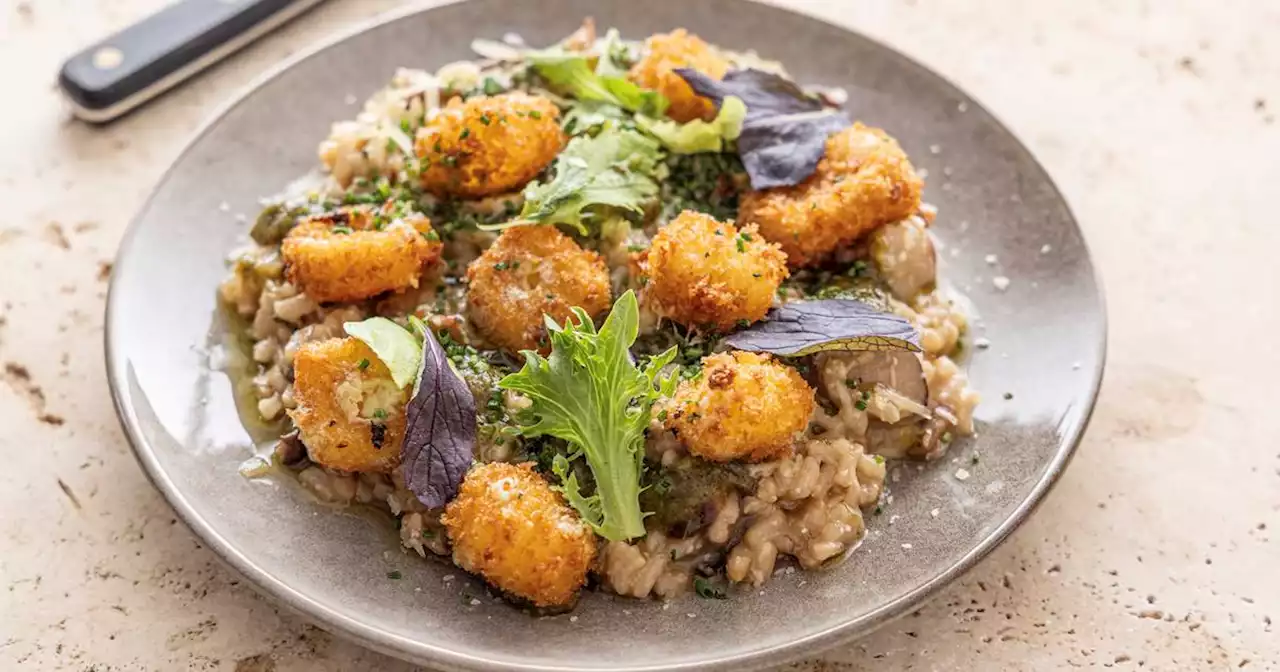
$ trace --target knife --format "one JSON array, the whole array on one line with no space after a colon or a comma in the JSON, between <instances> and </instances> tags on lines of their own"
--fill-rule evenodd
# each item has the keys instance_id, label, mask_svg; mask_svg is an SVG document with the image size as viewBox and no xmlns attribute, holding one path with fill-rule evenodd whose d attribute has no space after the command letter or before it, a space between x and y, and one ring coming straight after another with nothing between
<instances>
[{"instance_id":1,"label":"knife","mask_svg":"<svg viewBox=\"0 0 1280 672\"><path fill-rule=\"evenodd\" d=\"M206 69L248 44L319 4L322 0L181 0L74 55L64 63L59 75L59 85L77 117L94 124L105 123L120 117Z\"/></svg>"}]
</instances>

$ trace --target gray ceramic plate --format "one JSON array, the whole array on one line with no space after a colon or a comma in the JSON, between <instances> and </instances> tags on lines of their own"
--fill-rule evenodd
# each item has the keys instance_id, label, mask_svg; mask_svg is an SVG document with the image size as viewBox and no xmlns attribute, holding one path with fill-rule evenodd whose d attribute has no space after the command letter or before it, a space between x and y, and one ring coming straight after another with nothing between
<instances>
[{"instance_id":1,"label":"gray ceramic plate","mask_svg":"<svg viewBox=\"0 0 1280 672\"><path fill-rule=\"evenodd\" d=\"M1105 316L1097 282L1077 224L1048 176L1017 140L982 108L944 80L882 45L813 19L766 6L732 0L558 1L475 0L386 19L279 68L213 119L181 155L138 216L119 252L108 305L107 356L111 384L123 425L145 470L196 535L262 591L332 630L403 658L452 668L591 669L738 669L793 659L852 638L905 613L985 555L1027 516L1063 470L1088 420L1104 363ZM926 197L940 207L939 236L960 254L943 253L945 272L957 286L968 286L991 346L970 361L971 379L987 400L979 409L980 437L932 465L900 467L891 480L893 527L884 516L870 518L872 532L846 563L828 571L776 577L762 592L743 590L725 602L689 598L669 606L589 594L570 621L568 617L535 619L487 599L475 607L462 595L485 595L458 570L400 553L391 522L326 510L284 484L242 479L236 468L253 446L237 415L229 379L209 366L210 344L218 342L215 297L227 253L243 239L246 227L230 213L254 213L258 200L315 166L315 147L333 121L353 116L348 94L363 100L403 64L431 68L469 56L469 40L518 31L532 44L547 44L570 32L587 14L633 38L683 25L716 43L782 60L800 81L849 87L855 116L888 129L931 176ZM1011 284L1003 293L993 288L987 254L995 254ZM961 465L973 474L965 481L954 476ZM404 580L387 580L390 570L402 571Z\"/></svg>"}]
</instances>

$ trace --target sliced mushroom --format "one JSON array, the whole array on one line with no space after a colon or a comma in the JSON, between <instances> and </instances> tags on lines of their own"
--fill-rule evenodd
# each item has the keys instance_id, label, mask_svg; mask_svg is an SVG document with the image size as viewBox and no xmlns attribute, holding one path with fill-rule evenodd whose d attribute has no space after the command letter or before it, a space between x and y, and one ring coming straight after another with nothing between
<instances>
[{"instance_id":1,"label":"sliced mushroom","mask_svg":"<svg viewBox=\"0 0 1280 672\"><path fill-rule=\"evenodd\" d=\"M296 429L281 436L275 448L274 454L277 462L288 468L298 471L310 465L307 449L299 437L299 433Z\"/></svg>"},{"instance_id":2,"label":"sliced mushroom","mask_svg":"<svg viewBox=\"0 0 1280 672\"><path fill-rule=\"evenodd\" d=\"M936 281L936 253L934 244L923 220L917 216L882 226L874 232L871 242L871 252L882 277L896 298L909 302L921 293L933 288Z\"/></svg>"},{"instance_id":3,"label":"sliced mushroom","mask_svg":"<svg viewBox=\"0 0 1280 672\"><path fill-rule=\"evenodd\" d=\"M870 390L879 385L893 390L914 402L927 406L928 402L928 389L919 355L911 352L896 351L873 351L855 352L839 355L847 360L846 380L854 382L859 389Z\"/></svg>"},{"instance_id":4,"label":"sliced mushroom","mask_svg":"<svg viewBox=\"0 0 1280 672\"><path fill-rule=\"evenodd\" d=\"M877 403L895 405L903 412L892 415L886 413L870 413L865 437L867 450L871 453L894 459L906 457L926 459L937 454L945 420L928 411L928 388L918 354L902 351L866 351L823 355L838 358L843 363L844 379L823 381L829 386L840 385L855 387ZM896 422L885 422L884 416L899 418Z\"/></svg>"}]
</instances>

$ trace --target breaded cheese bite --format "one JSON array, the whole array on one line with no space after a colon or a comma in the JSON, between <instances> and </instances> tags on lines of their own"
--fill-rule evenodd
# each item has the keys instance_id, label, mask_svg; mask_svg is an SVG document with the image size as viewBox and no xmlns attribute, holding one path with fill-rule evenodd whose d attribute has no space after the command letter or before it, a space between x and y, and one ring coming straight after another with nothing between
<instances>
[{"instance_id":1,"label":"breaded cheese bite","mask_svg":"<svg viewBox=\"0 0 1280 672\"><path fill-rule=\"evenodd\" d=\"M423 268L441 258L442 246L427 217L390 202L376 211L368 208L348 208L307 219L291 229L282 242L281 249L287 279L314 300L323 303L361 300L386 292L417 287Z\"/></svg>"},{"instance_id":2,"label":"breaded cheese bite","mask_svg":"<svg viewBox=\"0 0 1280 672\"><path fill-rule=\"evenodd\" d=\"M564 146L567 139L558 122L559 109L546 98L513 91L502 95L476 97L464 102L455 97L433 118L416 133L415 153L421 160L421 180L425 189L436 195L475 198L511 192L523 186L549 165Z\"/></svg>"},{"instance_id":3,"label":"breaded cheese bite","mask_svg":"<svg viewBox=\"0 0 1280 672\"><path fill-rule=\"evenodd\" d=\"M612 302L608 270L599 254L584 249L552 225L525 225L506 229L491 246L468 267L468 315L485 338L508 352L517 353L522 350L544 350L549 347L545 337L544 313L562 324L571 316L571 307L580 307L593 317L607 310Z\"/></svg>"},{"instance_id":4,"label":"breaded cheese bite","mask_svg":"<svg viewBox=\"0 0 1280 672\"><path fill-rule=\"evenodd\" d=\"M746 193L741 200L738 218L739 225L755 224L766 238L781 245L792 268L812 266L840 247L848 245L878 226L903 219L919 210L923 184L899 144L882 130L857 124L832 135L826 143L826 152L815 173L799 185Z\"/></svg>"},{"instance_id":5,"label":"breaded cheese bite","mask_svg":"<svg viewBox=\"0 0 1280 672\"><path fill-rule=\"evenodd\" d=\"M514 465L496 462L476 465L468 472L457 497L448 505L441 520L452 544L454 562L463 569L481 576L494 586L510 594L527 600L539 607L567 607L573 604L596 556L596 539L594 533L534 469L531 464Z\"/></svg>"},{"instance_id":6,"label":"breaded cheese bite","mask_svg":"<svg viewBox=\"0 0 1280 672\"><path fill-rule=\"evenodd\" d=\"M388 369L367 345L356 339L348 337L309 342L299 347L294 359L294 397L298 406L289 412L312 461L329 468L350 472L390 472L398 465L406 422L407 391L396 386Z\"/></svg>"},{"instance_id":7,"label":"breaded cheese bite","mask_svg":"<svg viewBox=\"0 0 1280 672\"><path fill-rule=\"evenodd\" d=\"M641 297L655 313L690 327L723 331L750 324L763 318L773 303L778 287L788 275L786 260L778 245L769 243L758 234L755 226L749 224L740 231L731 223L718 221L709 215L686 210L657 232L648 251L640 253L638 259L641 274L645 279Z\"/></svg>"},{"instance_id":8,"label":"breaded cheese bite","mask_svg":"<svg viewBox=\"0 0 1280 672\"><path fill-rule=\"evenodd\" d=\"M629 73L629 78L641 87L657 90L670 101L666 116L681 123L697 119L712 120L716 114L715 104L707 98L697 95L687 82L674 71L679 68L691 68L717 80L722 79L730 68L730 63L712 47L697 36L681 28L665 34L655 34L647 39L644 57L634 65Z\"/></svg>"},{"instance_id":9,"label":"breaded cheese bite","mask_svg":"<svg viewBox=\"0 0 1280 672\"><path fill-rule=\"evenodd\" d=\"M769 354L736 351L705 356L701 376L682 382L673 397L659 406L658 418L694 455L716 462L742 461L759 462L784 458L792 455L797 435L806 428L814 407L814 392L794 368L775 362Z\"/></svg>"}]
</instances>

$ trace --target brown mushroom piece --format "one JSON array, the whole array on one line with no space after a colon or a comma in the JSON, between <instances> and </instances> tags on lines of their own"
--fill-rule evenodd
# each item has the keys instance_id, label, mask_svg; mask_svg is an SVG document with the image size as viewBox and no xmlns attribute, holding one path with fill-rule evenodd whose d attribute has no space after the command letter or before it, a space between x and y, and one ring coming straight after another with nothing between
<instances>
[{"instance_id":1,"label":"brown mushroom piece","mask_svg":"<svg viewBox=\"0 0 1280 672\"><path fill-rule=\"evenodd\" d=\"M936 249L924 221L919 217L911 217L904 220L879 227L871 237L871 253L882 278L888 286L894 297L908 303L921 293L931 290L936 285Z\"/></svg>"},{"instance_id":2,"label":"brown mushroom piece","mask_svg":"<svg viewBox=\"0 0 1280 672\"><path fill-rule=\"evenodd\" d=\"M841 358L845 364L843 379L826 383L852 386L865 393L876 392L878 396L908 407L928 407L928 389L919 355L912 352L895 350L854 352L826 355ZM867 452L893 459L909 457L923 459L935 455L940 445L940 436L943 430L936 417L912 412L903 412L895 423L879 418L873 411L869 418L865 436Z\"/></svg>"}]
</instances>

